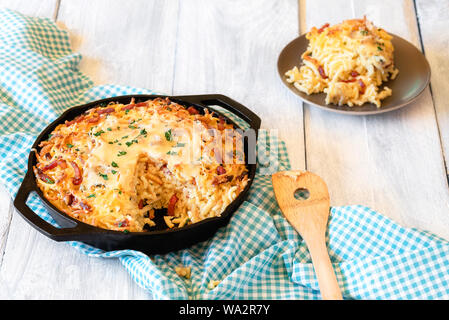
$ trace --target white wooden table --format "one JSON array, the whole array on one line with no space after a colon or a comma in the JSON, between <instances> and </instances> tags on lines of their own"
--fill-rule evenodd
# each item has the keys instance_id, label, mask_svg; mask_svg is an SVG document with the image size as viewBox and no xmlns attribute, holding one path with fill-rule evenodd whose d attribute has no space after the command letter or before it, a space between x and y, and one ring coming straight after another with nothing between
<instances>
[{"instance_id":1,"label":"white wooden table","mask_svg":"<svg viewBox=\"0 0 449 320\"><path fill-rule=\"evenodd\" d=\"M0 0L0 6L12 8L26 14L51 18L70 32L74 50L82 54L81 70L99 84L110 83L149 88L168 94L222 93L231 97L252 109L262 118L264 128L278 129L280 136L287 144L293 168L310 170L322 176L328 183L332 205L363 204L383 213L403 225L428 230L449 240L449 200L446 156L449 149L449 0L303 0L242 0L238 1L194 0L121 1L115 0ZM332 114L304 104L283 85L278 77L276 65L279 52L288 42L311 27L327 23L337 23L347 18L361 17L365 15L377 25L410 41L425 52L432 69L431 85L415 103L401 110L377 116L357 117ZM39 234L14 212L8 195L3 188L0 194L0 298L51 299L146 299L152 297L134 283L117 259L88 258L66 244L54 242Z\"/></svg>"}]
</instances>

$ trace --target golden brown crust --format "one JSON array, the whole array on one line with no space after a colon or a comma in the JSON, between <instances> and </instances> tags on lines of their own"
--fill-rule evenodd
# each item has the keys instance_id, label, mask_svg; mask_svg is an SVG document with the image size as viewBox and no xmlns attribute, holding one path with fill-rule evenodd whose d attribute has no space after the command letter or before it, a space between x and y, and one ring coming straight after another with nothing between
<instances>
[{"instance_id":1,"label":"golden brown crust","mask_svg":"<svg viewBox=\"0 0 449 320\"><path fill-rule=\"evenodd\" d=\"M202 134L212 129L225 136L225 130L232 130L233 126L207 110L201 115L194 107L186 108L167 99L158 98L138 103L132 102L126 105L114 103L93 108L71 120L57 126L46 141L42 141L36 154L37 163L34 169L38 185L45 195L58 209L79 220L103 228L117 230L142 231L145 225L153 225L154 209L161 207L169 208L169 221L178 226L199 221L210 216L217 216L243 189L247 182L246 168L243 162L237 163L237 154L243 150L238 142L233 150L232 163L220 163L224 156L219 148L207 148L212 139L210 134L202 135L201 158L196 162L186 162L190 140L185 140L193 134L192 127L197 124L203 128ZM177 136L177 131L182 129L184 133ZM211 203L211 189L215 203Z\"/></svg>"}]
</instances>

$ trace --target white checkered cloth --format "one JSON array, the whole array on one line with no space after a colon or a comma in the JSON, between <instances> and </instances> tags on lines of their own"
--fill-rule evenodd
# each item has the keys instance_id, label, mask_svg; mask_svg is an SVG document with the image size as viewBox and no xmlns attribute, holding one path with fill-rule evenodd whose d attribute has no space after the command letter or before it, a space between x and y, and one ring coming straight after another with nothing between
<instances>
[{"instance_id":1,"label":"white checkered cloth","mask_svg":"<svg viewBox=\"0 0 449 320\"><path fill-rule=\"evenodd\" d=\"M105 258L118 258L136 282L158 299L319 299L320 295L317 282L305 243L281 215L273 194L270 176L262 173L260 168L247 199L234 215L228 226L222 228L209 240L187 249L164 255L147 256L140 252L129 250L106 252L78 242L69 242L72 246L86 255ZM93 86L92 82L78 71L80 55L72 52L66 32L59 30L51 20L30 18L9 10L0 10L0 180L14 197L25 174L30 147L39 133L63 111L72 106L102 98L126 94L149 93L147 90L115 86ZM345 299L449 299L449 243L431 234L413 229L403 228L384 216L364 206L332 207L328 228L327 243L332 261ZM279 149L274 153L278 162L274 170L290 169L285 146L272 137L267 146ZM41 218L55 224L37 197L30 197L29 205ZM191 266L191 279L186 279L177 275L175 268L179 266ZM267 138L262 131L262 141ZM209 286L216 281L217 287Z\"/></svg>"}]
</instances>

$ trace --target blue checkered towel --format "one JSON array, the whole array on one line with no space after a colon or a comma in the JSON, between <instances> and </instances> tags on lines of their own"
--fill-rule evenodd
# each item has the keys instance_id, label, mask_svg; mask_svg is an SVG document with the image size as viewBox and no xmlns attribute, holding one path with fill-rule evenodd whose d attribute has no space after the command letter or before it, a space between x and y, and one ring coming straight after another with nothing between
<instances>
[{"instance_id":1,"label":"blue checkered towel","mask_svg":"<svg viewBox=\"0 0 449 320\"><path fill-rule=\"evenodd\" d=\"M270 176L260 168L248 198L234 215L228 226L221 228L213 238L188 249L164 255L147 256L140 252L128 250L105 252L78 242L70 242L71 246L90 256L119 259L135 281L158 299L319 299L320 295L309 254L304 242L282 216L274 198ZM27 159L30 147L39 133L63 111L72 106L107 97L127 94L150 93L146 90L115 86L93 86L92 82L78 71L80 55L71 51L67 34L49 20L27 17L9 10L0 10L0 179L14 197L25 174ZM329 251L345 298L366 299L449 299L449 243L427 232L403 228L384 216L366 207L358 206L332 207L327 238ZM275 170L290 169L284 144L262 132L261 140L275 151ZM38 199L32 197L28 203L40 217L54 224ZM174 269L180 266L191 267L190 279L179 276Z\"/></svg>"}]
</instances>

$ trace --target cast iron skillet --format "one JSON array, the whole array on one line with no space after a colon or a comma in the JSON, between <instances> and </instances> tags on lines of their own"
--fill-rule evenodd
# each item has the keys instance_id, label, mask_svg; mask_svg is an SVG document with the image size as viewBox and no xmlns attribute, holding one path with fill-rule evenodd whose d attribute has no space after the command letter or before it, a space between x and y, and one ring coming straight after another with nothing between
<instances>
[{"instance_id":1,"label":"cast iron skillet","mask_svg":"<svg viewBox=\"0 0 449 320\"><path fill-rule=\"evenodd\" d=\"M36 157L34 152L30 152L28 162L28 170L14 200L14 206L24 219L40 232L50 238L57 241L79 241L107 251L126 249L138 250L147 254L160 254L185 248L209 238L221 227L227 224L234 213L246 197L255 175L256 164L247 163L249 158L255 159L255 146L250 146L245 140L245 158L249 181L246 187L239 195L225 210L220 217L213 217L181 228L152 230L145 232L125 232L102 229L79 221L60 211L46 199L37 185L33 167L36 163ZM45 140L58 124L63 123L67 120L71 120L85 111L101 104L108 103L112 101L125 104L130 103L131 98L135 98L137 102L158 98L168 98L172 101L187 107L192 106L202 113L207 106L218 105L233 113L245 121L257 134L261 121L257 115L239 103L223 95L165 96L157 95L132 95L127 96L113 97L70 108L44 130L36 140L32 147L39 150L38 146L42 140ZM55 227L41 218L29 208L26 203L29 196L32 192L36 193L42 201L48 211L61 228ZM228 123L233 123L235 128L239 127L227 117L214 110L218 114L223 116Z\"/></svg>"}]
</instances>

